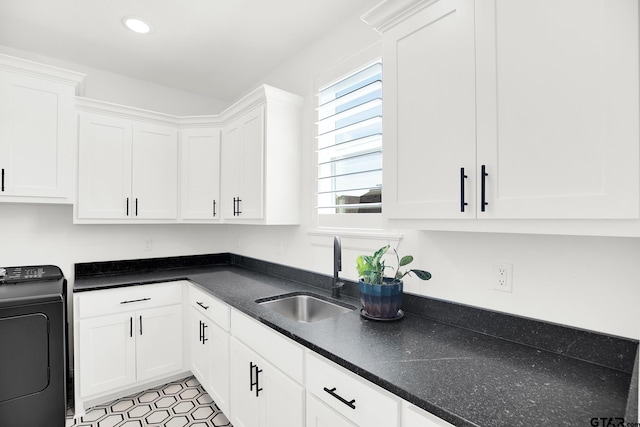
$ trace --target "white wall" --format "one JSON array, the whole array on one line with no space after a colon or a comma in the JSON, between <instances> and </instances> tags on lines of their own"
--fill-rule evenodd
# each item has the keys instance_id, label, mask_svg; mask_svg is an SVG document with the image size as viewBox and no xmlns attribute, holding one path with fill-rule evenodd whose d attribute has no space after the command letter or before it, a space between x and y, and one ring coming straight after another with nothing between
<instances>
[{"instance_id":1,"label":"white wall","mask_svg":"<svg viewBox=\"0 0 640 427\"><path fill-rule=\"evenodd\" d=\"M430 270L435 277L427 283L408 279L406 286L408 291L473 305L638 339L640 335L637 308L640 304L640 238L615 238L415 231L406 229L386 231L403 235L398 246L401 252L416 255L414 266ZM312 210L315 184L313 180L314 120L314 78L350 56L378 41L380 37L356 17L335 27L325 38L303 51L255 85L267 83L304 96L302 141L304 145L299 166L302 172L302 224L297 226L141 225L73 225L71 206L0 204L0 265L14 265L46 263L58 264L71 279L74 263L79 262L210 253L229 251L327 274L332 272L331 234L321 235L313 234ZM199 114L216 113L224 107L212 100L104 72L0 48L0 52L40 61L88 73L86 96L174 114ZM385 244L386 238L354 238L343 234L343 276L355 279L355 256ZM506 294L491 290L494 262L513 263L513 294ZM144 241L153 239L153 251L144 251Z\"/></svg>"},{"instance_id":2,"label":"white wall","mask_svg":"<svg viewBox=\"0 0 640 427\"><path fill-rule=\"evenodd\" d=\"M81 95L86 97L128 106L180 116L216 114L224 110L230 103L220 101L195 94L121 75L37 54L0 45L0 53L46 64L86 74Z\"/></svg>"},{"instance_id":3,"label":"white wall","mask_svg":"<svg viewBox=\"0 0 640 427\"><path fill-rule=\"evenodd\" d=\"M622 238L479 233L402 230L386 230L403 235L399 245L401 254L413 254L416 258L412 266L429 270L434 278L428 282L411 279L407 280L406 289L411 292L462 303L637 339L640 335L638 312L640 305L640 238ZM311 220L315 184L313 180L314 156L314 78L340 62L378 41L379 36L355 16L333 29L327 36L296 56L258 83L267 83L305 96L302 142L305 146L301 158L303 196L302 201L303 224L299 227L260 228L256 227L233 227L230 251L327 274L332 272L332 236L311 234L315 227ZM343 235L343 277L356 279L355 256L385 244L385 239L359 239ZM497 261L513 264L513 293L506 293L492 290L494 279L494 265Z\"/></svg>"}]
</instances>

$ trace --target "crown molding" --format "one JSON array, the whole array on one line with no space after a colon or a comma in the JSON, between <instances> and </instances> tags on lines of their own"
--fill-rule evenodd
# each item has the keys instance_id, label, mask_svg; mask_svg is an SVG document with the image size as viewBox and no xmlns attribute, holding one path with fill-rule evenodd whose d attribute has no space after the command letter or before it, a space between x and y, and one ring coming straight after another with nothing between
<instances>
[{"instance_id":1,"label":"crown molding","mask_svg":"<svg viewBox=\"0 0 640 427\"><path fill-rule=\"evenodd\" d=\"M261 85L217 115L185 116L178 116L117 104L84 97L76 97L76 111L103 114L134 120L141 119L158 124L184 128L224 127L238 117L258 106L271 103L284 103L298 107L302 105L303 97L266 85Z\"/></svg>"},{"instance_id":2,"label":"crown molding","mask_svg":"<svg viewBox=\"0 0 640 427\"><path fill-rule=\"evenodd\" d=\"M134 120L142 119L157 124L177 127L180 123L180 117L163 113L137 108L84 97L76 97L76 110L80 112L86 112L112 116Z\"/></svg>"},{"instance_id":3,"label":"crown molding","mask_svg":"<svg viewBox=\"0 0 640 427\"><path fill-rule=\"evenodd\" d=\"M425 8L439 0L385 0L361 16L362 21L372 26L374 30L382 34L415 13Z\"/></svg>"},{"instance_id":4,"label":"crown molding","mask_svg":"<svg viewBox=\"0 0 640 427\"><path fill-rule=\"evenodd\" d=\"M86 76L85 74L56 67L47 65L24 59L2 54L0 54L0 69L15 73L39 78L75 87L76 89L82 83Z\"/></svg>"}]
</instances>

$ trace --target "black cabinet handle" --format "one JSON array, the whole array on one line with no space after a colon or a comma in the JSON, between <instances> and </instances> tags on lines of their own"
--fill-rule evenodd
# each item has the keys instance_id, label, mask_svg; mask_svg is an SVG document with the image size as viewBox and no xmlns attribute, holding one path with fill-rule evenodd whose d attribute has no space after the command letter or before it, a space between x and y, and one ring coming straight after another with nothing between
<instances>
[{"instance_id":1,"label":"black cabinet handle","mask_svg":"<svg viewBox=\"0 0 640 427\"><path fill-rule=\"evenodd\" d=\"M4 192L5 190L5 170L6 169L2 168L1 173L1 191Z\"/></svg>"},{"instance_id":2,"label":"black cabinet handle","mask_svg":"<svg viewBox=\"0 0 640 427\"><path fill-rule=\"evenodd\" d=\"M465 212L465 208L468 204L465 200L465 179L469 177L465 174L464 168L463 166L460 170L460 201L461 199L460 210L461 212Z\"/></svg>"},{"instance_id":3,"label":"black cabinet handle","mask_svg":"<svg viewBox=\"0 0 640 427\"><path fill-rule=\"evenodd\" d=\"M126 201L126 215L128 218L129 214L129 199L127 196Z\"/></svg>"},{"instance_id":4,"label":"black cabinet handle","mask_svg":"<svg viewBox=\"0 0 640 427\"><path fill-rule=\"evenodd\" d=\"M241 199L238 197L234 197L233 200L233 216L238 216L242 213L240 210L240 205Z\"/></svg>"},{"instance_id":5,"label":"black cabinet handle","mask_svg":"<svg viewBox=\"0 0 640 427\"><path fill-rule=\"evenodd\" d=\"M138 214L138 198L135 198L135 215L137 218Z\"/></svg>"},{"instance_id":6,"label":"black cabinet handle","mask_svg":"<svg viewBox=\"0 0 640 427\"><path fill-rule=\"evenodd\" d=\"M195 302L204 309L207 310L209 309L209 306L206 306L202 303L204 302Z\"/></svg>"},{"instance_id":7,"label":"black cabinet handle","mask_svg":"<svg viewBox=\"0 0 640 427\"><path fill-rule=\"evenodd\" d=\"M142 317L140 314L139 319L140 334L141 336L143 332L142 329Z\"/></svg>"},{"instance_id":8,"label":"black cabinet handle","mask_svg":"<svg viewBox=\"0 0 640 427\"><path fill-rule=\"evenodd\" d=\"M201 321L199 321L199 342L202 342L203 338L203 322Z\"/></svg>"},{"instance_id":9,"label":"black cabinet handle","mask_svg":"<svg viewBox=\"0 0 640 427\"><path fill-rule=\"evenodd\" d=\"M489 204L486 201L486 178L488 175L488 173L486 173L486 167L485 165L481 165L481 211L485 213L485 206Z\"/></svg>"},{"instance_id":10,"label":"black cabinet handle","mask_svg":"<svg viewBox=\"0 0 640 427\"><path fill-rule=\"evenodd\" d=\"M146 297L148 298L144 298L133 300L129 300L121 301L120 304L125 304L132 303L136 302L147 301L151 299L150 297Z\"/></svg>"},{"instance_id":11,"label":"black cabinet handle","mask_svg":"<svg viewBox=\"0 0 640 427\"><path fill-rule=\"evenodd\" d=\"M216 200L213 200L213 216L215 219L216 215Z\"/></svg>"},{"instance_id":12,"label":"black cabinet handle","mask_svg":"<svg viewBox=\"0 0 640 427\"><path fill-rule=\"evenodd\" d=\"M130 317L130 337L133 337L133 328L132 317Z\"/></svg>"},{"instance_id":13,"label":"black cabinet handle","mask_svg":"<svg viewBox=\"0 0 640 427\"><path fill-rule=\"evenodd\" d=\"M351 408L356 410L355 403L355 398L350 401L348 401L342 397L335 393L336 389L335 387L331 389L324 387L324 391L328 393L332 396Z\"/></svg>"},{"instance_id":14,"label":"black cabinet handle","mask_svg":"<svg viewBox=\"0 0 640 427\"><path fill-rule=\"evenodd\" d=\"M252 391L254 386L255 386L256 397L259 397L259 392L263 390L259 385L259 373L264 372L260 369L259 369L257 364L253 364L253 362L250 362L250 391ZM255 381L254 378L254 370L255 372Z\"/></svg>"}]
</instances>

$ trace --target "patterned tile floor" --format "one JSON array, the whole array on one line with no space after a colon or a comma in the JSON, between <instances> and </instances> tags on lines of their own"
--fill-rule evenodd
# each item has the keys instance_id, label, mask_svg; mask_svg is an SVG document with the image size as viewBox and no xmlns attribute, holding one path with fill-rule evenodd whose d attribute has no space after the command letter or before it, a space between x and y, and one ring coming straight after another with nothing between
<instances>
[{"instance_id":1,"label":"patterned tile floor","mask_svg":"<svg viewBox=\"0 0 640 427\"><path fill-rule=\"evenodd\" d=\"M101 405L89 409L84 416L76 420L72 427L140 427L144 426L165 427L232 427L232 425L195 378L191 376Z\"/></svg>"}]
</instances>

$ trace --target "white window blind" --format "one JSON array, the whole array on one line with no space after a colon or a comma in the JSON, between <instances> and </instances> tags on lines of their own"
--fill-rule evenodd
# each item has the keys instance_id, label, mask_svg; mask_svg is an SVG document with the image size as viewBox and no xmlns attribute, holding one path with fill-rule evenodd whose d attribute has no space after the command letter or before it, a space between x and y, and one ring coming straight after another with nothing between
<instances>
[{"instance_id":1,"label":"white window blind","mask_svg":"<svg viewBox=\"0 0 640 427\"><path fill-rule=\"evenodd\" d=\"M382 175L382 65L379 60L320 90L318 98L318 108L317 137L318 179L317 206L319 214L351 213L381 213Z\"/></svg>"}]
</instances>

